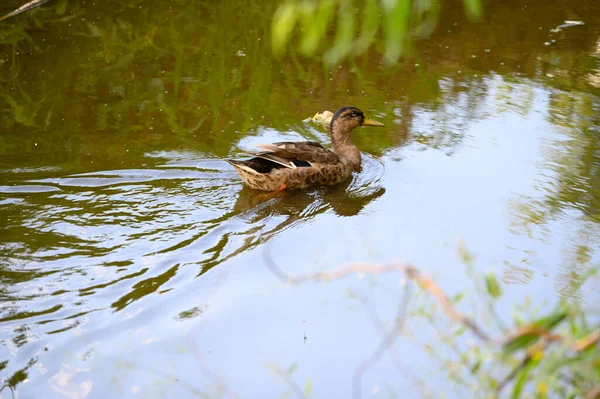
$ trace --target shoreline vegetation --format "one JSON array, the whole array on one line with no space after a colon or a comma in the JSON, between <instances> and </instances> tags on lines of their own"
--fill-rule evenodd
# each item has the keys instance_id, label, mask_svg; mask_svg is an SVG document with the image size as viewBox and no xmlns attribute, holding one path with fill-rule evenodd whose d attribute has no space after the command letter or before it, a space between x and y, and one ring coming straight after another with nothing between
<instances>
[{"instance_id":1,"label":"shoreline vegetation","mask_svg":"<svg viewBox=\"0 0 600 399\"><path fill-rule=\"evenodd\" d=\"M551 311L525 314L525 308L515 312L510 326L504 324L494 309L502 295L501 287L493 272L479 277L473 273L473 255L468 252L464 244L460 243L458 249L459 256L467 268L475 286L475 297L484 302L483 313L468 315L458 309L458 305L467 295L466 291L450 298L438 283L408 262L396 262L383 265L367 263L351 263L332 270L299 276L288 276L274 260L267 249L264 253L264 262L275 277L285 284L296 285L311 283L327 283L353 276L367 277L395 273L401 274L405 279L399 292L399 305L394 325L384 336L377 349L357 367L352 383L354 399L362 398L362 375L384 356L404 334L403 329L409 315L410 300L417 288L429 294L433 299L432 307L420 314L432 321L442 315L459 327L451 329L455 334L440 339L442 344L459 345L466 331L478 341L467 346L467 351L460 354L459 361L448 361L446 365L449 379L456 384L470 389L474 397L503 397L518 398L529 395L542 398L551 397L595 399L600 397L600 352L598 348L600 340L600 328L594 318L588 318L583 304L578 301L561 300ZM428 392L426 381L413 382L414 388L418 388L424 397L434 397ZM594 267L582 280L581 286L597 277L598 267ZM597 280L588 289L597 290ZM480 322L484 320L489 320L485 329Z\"/></svg>"}]
</instances>

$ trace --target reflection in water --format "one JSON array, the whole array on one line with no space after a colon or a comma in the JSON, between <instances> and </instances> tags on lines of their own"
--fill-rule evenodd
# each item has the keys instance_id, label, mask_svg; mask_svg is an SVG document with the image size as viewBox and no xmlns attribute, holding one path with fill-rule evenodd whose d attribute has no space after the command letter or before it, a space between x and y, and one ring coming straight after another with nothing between
<instances>
[{"instance_id":1,"label":"reflection in water","mask_svg":"<svg viewBox=\"0 0 600 399\"><path fill-rule=\"evenodd\" d=\"M600 99L596 96L585 93L571 93L558 91L550 94L548 103L547 120L560 129L560 134L550 137L543 142L543 156L539 166L541 173L536 183L540 197L523 196L518 204L514 204L515 218L513 225L519 233L544 240L552 236L551 224L558 223L565 225L564 229L572 230L570 236L570 243L561 255L562 271L556 278L556 290L562 297L582 297L580 292L582 277L593 264L594 249L600 241L600 144L597 137L600 132ZM566 226L569 220L579 221L577 226Z\"/></svg>"}]
</instances>

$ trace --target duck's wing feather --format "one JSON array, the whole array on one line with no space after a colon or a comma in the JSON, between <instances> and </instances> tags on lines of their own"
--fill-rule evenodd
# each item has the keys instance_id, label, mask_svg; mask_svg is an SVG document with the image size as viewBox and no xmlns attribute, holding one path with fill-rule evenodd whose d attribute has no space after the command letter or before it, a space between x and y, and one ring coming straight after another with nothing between
<instances>
[{"instance_id":1,"label":"duck's wing feather","mask_svg":"<svg viewBox=\"0 0 600 399\"><path fill-rule=\"evenodd\" d=\"M268 144L258 144L257 147L264 150L254 155L262 157L269 156L269 159L282 165L288 167L309 166L314 163L325 164L331 164L339 162L339 156L330 150L325 148L320 143L309 141L305 142L280 142ZM305 166L302 162L310 164Z\"/></svg>"},{"instance_id":2,"label":"duck's wing feather","mask_svg":"<svg viewBox=\"0 0 600 399\"><path fill-rule=\"evenodd\" d=\"M297 160L294 164L294 160L287 159L279 157L270 152L266 151L263 151L255 153L249 152L244 152L244 154L251 156L253 161L259 159L263 161L268 161L273 164L270 166L277 168L294 168L298 166L311 166L307 162L306 165L299 164L295 165L299 162Z\"/></svg>"},{"instance_id":3,"label":"duck's wing feather","mask_svg":"<svg viewBox=\"0 0 600 399\"><path fill-rule=\"evenodd\" d=\"M259 144L256 146L263 150L255 153L249 152L243 152L247 155L251 156L251 159L240 161L228 160L237 169L242 169L247 172L252 173L266 174L271 172L276 169L289 168L309 167L315 164L325 165L330 164L334 164L340 161L339 156L316 142L280 142L269 144Z\"/></svg>"}]
</instances>

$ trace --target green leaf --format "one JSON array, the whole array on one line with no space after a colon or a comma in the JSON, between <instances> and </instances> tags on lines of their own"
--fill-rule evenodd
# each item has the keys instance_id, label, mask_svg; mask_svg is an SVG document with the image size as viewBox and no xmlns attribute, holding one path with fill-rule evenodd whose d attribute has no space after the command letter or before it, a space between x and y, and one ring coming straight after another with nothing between
<instances>
[{"instance_id":1,"label":"green leaf","mask_svg":"<svg viewBox=\"0 0 600 399\"><path fill-rule=\"evenodd\" d=\"M540 336L535 333L524 333L526 334L521 334L513 338L506 343L505 344L503 350L505 354L511 354L521 349L527 348L539 340Z\"/></svg>"},{"instance_id":2,"label":"green leaf","mask_svg":"<svg viewBox=\"0 0 600 399\"><path fill-rule=\"evenodd\" d=\"M304 389L304 393L307 398L308 398L311 396L312 392L312 380L308 380L305 385Z\"/></svg>"},{"instance_id":3,"label":"green leaf","mask_svg":"<svg viewBox=\"0 0 600 399\"><path fill-rule=\"evenodd\" d=\"M300 49L303 54L312 55L316 52L320 44L325 38L329 24L335 12L334 2L330 0L327 0L319 2L318 8L312 7L306 7L302 15L302 22L303 34L300 46Z\"/></svg>"},{"instance_id":4,"label":"green leaf","mask_svg":"<svg viewBox=\"0 0 600 399\"><path fill-rule=\"evenodd\" d=\"M470 370L472 374L474 374L478 371L480 367L482 362L480 358L471 368Z\"/></svg>"},{"instance_id":5,"label":"green leaf","mask_svg":"<svg viewBox=\"0 0 600 399\"><path fill-rule=\"evenodd\" d=\"M354 47L355 54L359 54L365 51L374 41L379 28L380 20L379 13L380 15L380 9L377 0L367 0L363 11L359 18L362 22L359 36Z\"/></svg>"},{"instance_id":6,"label":"green leaf","mask_svg":"<svg viewBox=\"0 0 600 399\"><path fill-rule=\"evenodd\" d=\"M504 350L505 354L510 354L518 350L526 348L537 342L540 337L539 333L531 332L528 332L515 336L504 345ZM556 326L565 319L569 314L565 311L558 311L543 318L534 321L531 325L543 330L550 330Z\"/></svg>"},{"instance_id":7,"label":"green leaf","mask_svg":"<svg viewBox=\"0 0 600 399\"><path fill-rule=\"evenodd\" d=\"M460 241L457 248L459 257L464 264L470 268L471 268L474 262L474 255L470 252L468 250L464 242Z\"/></svg>"},{"instance_id":8,"label":"green leaf","mask_svg":"<svg viewBox=\"0 0 600 399\"><path fill-rule=\"evenodd\" d=\"M495 298L499 298L501 295L501 289L497 279L496 278L494 274L490 273L486 275L485 280L486 286L488 293L494 297Z\"/></svg>"},{"instance_id":9,"label":"green leaf","mask_svg":"<svg viewBox=\"0 0 600 399\"><path fill-rule=\"evenodd\" d=\"M386 49L385 56L388 62L396 62L400 56L404 53L405 42L406 42L409 23L412 6L412 0L382 0L382 5L384 17L383 20L383 27L386 39Z\"/></svg>"},{"instance_id":10,"label":"green leaf","mask_svg":"<svg viewBox=\"0 0 600 399\"><path fill-rule=\"evenodd\" d=\"M551 315L537 320L532 324L538 327L549 330L553 328L565 319L569 314L565 311L557 311Z\"/></svg>"},{"instance_id":11,"label":"green leaf","mask_svg":"<svg viewBox=\"0 0 600 399\"><path fill-rule=\"evenodd\" d=\"M298 365L297 362L294 362L289 368L287 372L288 376L289 375L293 374L295 370L296 370Z\"/></svg>"},{"instance_id":12,"label":"green leaf","mask_svg":"<svg viewBox=\"0 0 600 399\"><path fill-rule=\"evenodd\" d=\"M332 65L338 62L344 58L350 53L355 36L356 17L354 11L352 1L346 1L340 5L336 35L332 48L328 50L324 57L327 64Z\"/></svg>"},{"instance_id":13,"label":"green leaf","mask_svg":"<svg viewBox=\"0 0 600 399\"><path fill-rule=\"evenodd\" d=\"M478 20L482 17L483 11L483 7L481 1L482 0L463 0L464 5L468 16L472 19L474 20Z\"/></svg>"},{"instance_id":14,"label":"green leaf","mask_svg":"<svg viewBox=\"0 0 600 399\"><path fill-rule=\"evenodd\" d=\"M451 302L454 304L456 304L460 301L465 297L466 293L464 291L455 295L451 298Z\"/></svg>"},{"instance_id":15,"label":"green leaf","mask_svg":"<svg viewBox=\"0 0 600 399\"><path fill-rule=\"evenodd\" d=\"M294 27L295 27L298 14L296 5L293 1L288 1L279 7L273 19L271 36L272 42L273 53L277 55L281 55L285 52L285 47L289 40Z\"/></svg>"},{"instance_id":16,"label":"green leaf","mask_svg":"<svg viewBox=\"0 0 600 399\"><path fill-rule=\"evenodd\" d=\"M528 380L528 376L533 369L539 364L539 360L532 360L534 359L528 361L526 365L518 375L514 388L511 398L514 399L518 399L525 385Z\"/></svg>"}]
</instances>

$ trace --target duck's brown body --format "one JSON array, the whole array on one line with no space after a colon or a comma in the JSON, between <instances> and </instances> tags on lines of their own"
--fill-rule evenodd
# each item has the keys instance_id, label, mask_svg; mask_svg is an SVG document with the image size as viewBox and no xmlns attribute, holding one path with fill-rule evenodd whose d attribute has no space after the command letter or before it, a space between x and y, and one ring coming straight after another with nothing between
<instances>
[{"instance_id":1,"label":"duck's brown body","mask_svg":"<svg viewBox=\"0 0 600 399\"><path fill-rule=\"evenodd\" d=\"M263 151L253 154L253 158L243 161L229 160L245 183L252 188L265 191L274 191L280 189L302 189L316 184L325 185L333 185L338 184L350 177L353 171L360 170L361 160L359 149L351 143L349 136L352 129L361 125L372 126L384 126L380 123L366 118L361 111L353 107L342 107L333 116L330 127L332 140L332 150L327 149L315 142L286 142L258 145Z\"/></svg>"},{"instance_id":2,"label":"duck's brown body","mask_svg":"<svg viewBox=\"0 0 600 399\"><path fill-rule=\"evenodd\" d=\"M294 189L303 189L316 184L325 185L333 185L341 183L349 177L354 169L352 165L347 162L342 161L325 167L316 166L306 167L286 168L276 169L268 173L258 173L244 164L240 164L239 161L230 160L229 162L233 165L240 176L248 186L254 189L266 191L274 191L281 188Z\"/></svg>"}]
</instances>

